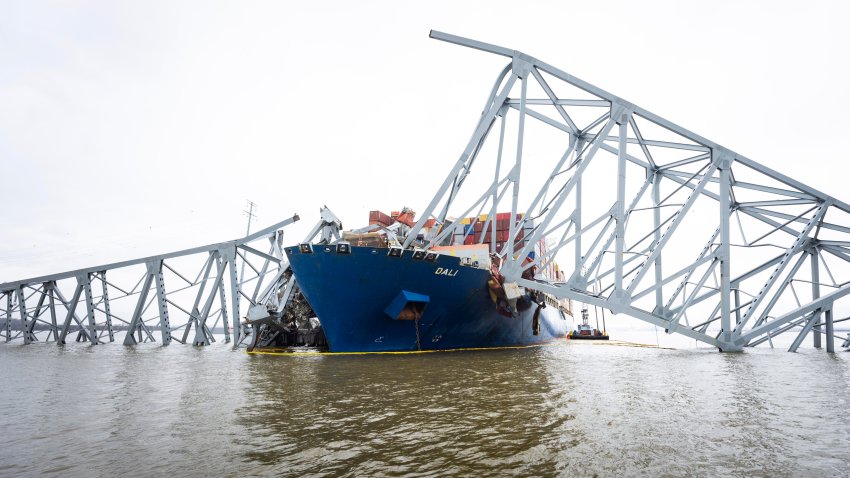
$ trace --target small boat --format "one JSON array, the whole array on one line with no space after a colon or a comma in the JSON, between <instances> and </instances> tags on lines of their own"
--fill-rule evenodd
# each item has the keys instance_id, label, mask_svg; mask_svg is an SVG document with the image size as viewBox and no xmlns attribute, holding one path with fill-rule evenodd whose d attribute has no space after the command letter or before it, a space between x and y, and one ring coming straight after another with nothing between
<instances>
[{"instance_id":1,"label":"small boat","mask_svg":"<svg viewBox=\"0 0 850 478\"><path fill-rule=\"evenodd\" d=\"M588 311L586 307L581 310L582 316L582 321L575 330L571 331L568 337L573 340L609 340L609 337L604 329L601 332L598 328L594 328L588 323ZM597 320L597 327L598 327L598 318Z\"/></svg>"}]
</instances>

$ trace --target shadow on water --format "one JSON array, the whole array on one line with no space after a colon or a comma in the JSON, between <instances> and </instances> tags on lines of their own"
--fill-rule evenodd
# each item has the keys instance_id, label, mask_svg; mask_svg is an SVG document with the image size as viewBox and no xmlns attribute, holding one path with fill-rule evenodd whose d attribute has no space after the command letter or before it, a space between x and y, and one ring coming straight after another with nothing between
<instances>
[{"instance_id":1,"label":"shadow on water","mask_svg":"<svg viewBox=\"0 0 850 478\"><path fill-rule=\"evenodd\" d=\"M384 355L287 357L273 356L251 356L248 367L248 404L239 410L239 421L248 429L248 436L240 439L248 472L252 464L262 470L272 465L279 474L338 474L346 472L356 475L397 474L421 475L491 473L506 469L525 476L552 473L554 457L548 452L560 424L570 416L549 413L553 392L544 363L545 348L518 350L477 351L391 356Z\"/></svg>"}]
</instances>

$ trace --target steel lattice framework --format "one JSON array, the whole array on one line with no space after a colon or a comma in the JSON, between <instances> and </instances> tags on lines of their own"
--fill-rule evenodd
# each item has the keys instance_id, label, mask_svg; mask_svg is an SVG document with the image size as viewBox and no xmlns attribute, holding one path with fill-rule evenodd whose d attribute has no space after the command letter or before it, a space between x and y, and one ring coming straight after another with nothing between
<instances>
[{"instance_id":1,"label":"steel lattice framework","mask_svg":"<svg viewBox=\"0 0 850 478\"><path fill-rule=\"evenodd\" d=\"M280 291L295 284L286 274L288 266L281 249L282 228L298 220L296 215L241 239L160 255L82 269L53 275L0 284L0 316L4 325L1 333L6 342L21 338L25 344L37 341L65 343L69 334L76 334L76 340L96 344L115 341L117 332L126 331L123 343L129 345L156 340L158 334L164 346L173 341L205 346L216 341L214 333L218 327L226 340L237 346L243 338L239 321L246 301L249 306L271 304L278 305ZM244 276L238 271L246 265L249 269ZM310 237L320 232L321 221Z\"/></svg>"},{"instance_id":2,"label":"steel lattice framework","mask_svg":"<svg viewBox=\"0 0 850 478\"><path fill-rule=\"evenodd\" d=\"M451 214L460 218L485 213L482 238L497 252L497 236L492 223L497 211L511 210L509 237L501 250L503 276L519 285L625 314L730 352L788 336L792 352L811 334L815 348L825 339L827 351L835 351L835 338L850 348L850 335L842 339L834 325L850 318L840 318L850 286L850 205L751 160L550 65L517 51L434 31L431 37L510 58L496 79L470 141L405 241L409 248L429 217L444 225ZM4 340L65 342L69 333L93 344L114 341L116 329L125 329L125 345L155 340L153 330L159 330L163 345L173 340L203 346L215 341L213 330L220 323L229 343L232 320L235 346L241 341L240 302L246 299L259 318L266 306L283 309L296 286L281 251L282 227L297 220L296 216L240 240L9 283L0 284L0 315ZM340 222L327 208L305 243L319 236L324 244L339 239ZM522 274L530 268L547 269L556 278L555 259L564 267L560 280L526 279ZM440 243L454 230L447 228L427 238L429 246ZM529 262L525 259L540 240L548 246ZM239 266L249 265L247 279L237 272ZM181 316L185 323L174 328L171 323Z\"/></svg>"},{"instance_id":3,"label":"steel lattice framework","mask_svg":"<svg viewBox=\"0 0 850 478\"><path fill-rule=\"evenodd\" d=\"M520 52L432 30L430 37L509 58L489 94L482 114L465 149L404 244L409 247L426 220L434 216L440 225L451 215L461 217L491 213L484 221L482 239L496 246L496 233L491 221L497 211L508 210L523 217L511 221L509 238L502 249L504 277L520 285L625 314L731 352L766 342L787 331L793 352L811 332L816 348L824 337L828 351L834 351L836 337L848 348L850 340L839 337L833 325L849 319L835 317L850 286L850 205L730 150L548 64ZM556 257L566 273L559 281L522 279L523 270L550 267ZM549 249L529 264L525 259L541 239ZM449 230L430 238L429 246L441 242ZM523 242L519 240L526 226L534 226Z\"/></svg>"}]
</instances>

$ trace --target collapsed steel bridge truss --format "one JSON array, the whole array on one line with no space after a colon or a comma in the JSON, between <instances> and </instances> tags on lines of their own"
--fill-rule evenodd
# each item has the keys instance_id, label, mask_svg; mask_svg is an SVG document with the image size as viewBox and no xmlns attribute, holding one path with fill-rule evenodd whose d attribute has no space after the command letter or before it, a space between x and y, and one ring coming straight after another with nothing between
<instances>
[{"instance_id":1,"label":"collapsed steel bridge truss","mask_svg":"<svg viewBox=\"0 0 850 478\"><path fill-rule=\"evenodd\" d=\"M511 222L508 241L501 248L503 276L520 285L625 314L727 351L783 340L794 352L811 333L814 345L834 352L836 339L850 346L835 327L850 311L842 300L850 291L850 205L730 150L537 59L517 51L434 31L430 37L511 59L498 76L474 132L457 162L405 242L409 247L426 220L434 216L440 225L448 218L485 214L482 238L496 251L496 232L492 222L498 210L524 214ZM522 272L532 267L552 272L556 256L564 272L560 280L522 279ZM530 264L525 259L541 239L549 247ZM435 234L428 246L444 239Z\"/></svg>"},{"instance_id":2,"label":"collapsed steel bridge truss","mask_svg":"<svg viewBox=\"0 0 850 478\"><path fill-rule=\"evenodd\" d=\"M181 251L14 282L0 284L0 318L3 322L2 336L6 342L21 338L25 344L38 341L65 343L70 333L76 340L96 344L115 341L119 331L124 333L123 344L128 345L156 340L157 335L164 346L173 341L205 346L216 341L215 334L224 335L224 341L238 345L243 338L240 322L243 300L250 305L279 305L279 291L294 287L281 247L283 228L299 219L297 215L241 239ZM321 233L321 222L310 236ZM240 273L240 265L246 274Z\"/></svg>"},{"instance_id":3,"label":"collapsed steel bridge truss","mask_svg":"<svg viewBox=\"0 0 850 478\"><path fill-rule=\"evenodd\" d=\"M496 252L495 212L512 211L508 239L501 247L502 272L507 280L557 296L604 307L730 352L787 338L793 352L811 334L814 346L834 351L837 338L846 349L850 343L835 326L850 319L845 298L850 292L850 205L751 160L550 65L517 51L434 31L431 37L511 59L499 74L472 135L460 157L404 243L409 248L427 219L486 215L481 236ZM66 342L69 333L92 344L115 341L116 332L125 331L124 345L159 340L209 345L218 328L236 347L244 337L239 322L242 299L259 316L265 315L260 307L282 308L296 286L281 251L282 227L297 220L297 216L239 240L0 285L0 336L9 340ZM339 239L340 222L325 208L320 221L305 241ZM533 267L550 273L525 280L522 273ZM428 247L441 241L450 230L431 236ZM248 265L248 277L237 272L240 265ZM537 246L536 255L531 263L525 259ZM556 258L562 271L553 270Z\"/></svg>"}]
</instances>

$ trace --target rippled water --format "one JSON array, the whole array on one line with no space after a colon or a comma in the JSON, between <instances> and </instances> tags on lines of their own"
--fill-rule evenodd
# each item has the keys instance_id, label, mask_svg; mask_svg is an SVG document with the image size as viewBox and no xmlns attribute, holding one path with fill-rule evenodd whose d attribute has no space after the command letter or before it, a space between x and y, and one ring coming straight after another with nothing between
<instances>
[{"instance_id":1,"label":"rippled water","mask_svg":"<svg viewBox=\"0 0 850 478\"><path fill-rule=\"evenodd\" d=\"M762 349L726 355L707 349L675 350L575 343L524 349L402 355L282 356L235 353L223 344L201 349L182 345L125 347L119 346L0 345L2 392L0 475L113 476L255 476L431 476L435 475L610 476L847 476L850 472L850 354L806 350L796 354Z\"/></svg>"}]
</instances>

